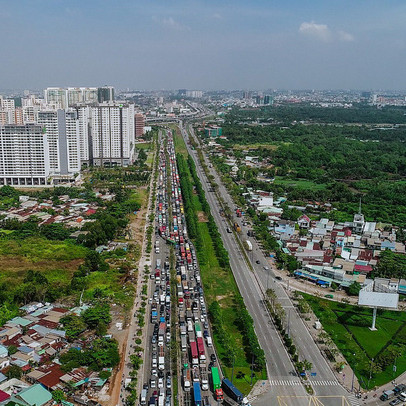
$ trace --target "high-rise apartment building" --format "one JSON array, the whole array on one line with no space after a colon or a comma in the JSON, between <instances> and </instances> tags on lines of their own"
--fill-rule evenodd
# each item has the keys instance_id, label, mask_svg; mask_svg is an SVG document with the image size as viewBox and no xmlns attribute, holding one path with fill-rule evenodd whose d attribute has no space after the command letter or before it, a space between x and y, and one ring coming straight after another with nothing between
<instances>
[{"instance_id":1,"label":"high-rise apartment building","mask_svg":"<svg viewBox=\"0 0 406 406\"><path fill-rule=\"evenodd\" d=\"M135 127L135 138L142 137L144 133L145 119L144 115L140 113L136 113L134 117Z\"/></svg>"},{"instance_id":2,"label":"high-rise apartment building","mask_svg":"<svg viewBox=\"0 0 406 406\"><path fill-rule=\"evenodd\" d=\"M67 91L63 88L50 87L46 89L45 89L44 93L45 99L46 104L50 107L57 109L57 108L64 109L68 107Z\"/></svg>"},{"instance_id":3,"label":"high-rise apartment building","mask_svg":"<svg viewBox=\"0 0 406 406\"><path fill-rule=\"evenodd\" d=\"M80 87L58 88L51 87L46 89L44 93L45 95L45 100L48 107L55 109L59 108L64 109L82 104L93 104L99 102L109 102L114 101L114 88L110 86L100 87L101 88L93 87Z\"/></svg>"},{"instance_id":4,"label":"high-rise apartment building","mask_svg":"<svg viewBox=\"0 0 406 406\"><path fill-rule=\"evenodd\" d=\"M97 89L98 95L98 100L96 100L100 103L109 102L114 102L115 95L114 94L114 87L110 86L102 86L104 87L100 87Z\"/></svg>"},{"instance_id":5,"label":"high-rise apartment building","mask_svg":"<svg viewBox=\"0 0 406 406\"><path fill-rule=\"evenodd\" d=\"M135 139L134 120L134 104L103 103L96 106L83 106L77 107L79 122L80 144L81 158L83 163L90 165L101 166L127 166L133 162L134 144Z\"/></svg>"},{"instance_id":6,"label":"high-rise apartment building","mask_svg":"<svg viewBox=\"0 0 406 406\"><path fill-rule=\"evenodd\" d=\"M56 111L40 111L38 114L38 124L43 127L48 139L50 173L53 175L59 175L68 177L76 173L80 172L80 157L79 134L79 123L76 110L64 110L60 109Z\"/></svg>"},{"instance_id":7,"label":"high-rise apartment building","mask_svg":"<svg viewBox=\"0 0 406 406\"><path fill-rule=\"evenodd\" d=\"M42 186L47 184L49 173L49 162L47 136L43 132L42 126L30 124L28 125L10 125L0 126L0 185L27 186Z\"/></svg>"}]
</instances>

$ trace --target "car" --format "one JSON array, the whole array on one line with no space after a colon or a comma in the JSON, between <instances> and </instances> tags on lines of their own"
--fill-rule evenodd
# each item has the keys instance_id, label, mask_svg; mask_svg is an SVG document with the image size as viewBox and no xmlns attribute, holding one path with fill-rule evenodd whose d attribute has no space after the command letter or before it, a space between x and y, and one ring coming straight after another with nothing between
<instances>
[{"instance_id":1,"label":"car","mask_svg":"<svg viewBox=\"0 0 406 406\"><path fill-rule=\"evenodd\" d=\"M151 343L154 344L156 344L157 340L155 335L153 335L151 339Z\"/></svg>"},{"instance_id":2,"label":"car","mask_svg":"<svg viewBox=\"0 0 406 406\"><path fill-rule=\"evenodd\" d=\"M155 378L151 378L150 383L150 387L152 388L156 388L156 382Z\"/></svg>"},{"instance_id":3,"label":"car","mask_svg":"<svg viewBox=\"0 0 406 406\"><path fill-rule=\"evenodd\" d=\"M167 377L166 386L169 390L171 387L171 377Z\"/></svg>"},{"instance_id":4,"label":"car","mask_svg":"<svg viewBox=\"0 0 406 406\"><path fill-rule=\"evenodd\" d=\"M208 330L204 330L203 337L206 338L209 336Z\"/></svg>"},{"instance_id":5,"label":"car","mask_svg":"<svg viewBox=\"0 0 406 406\"><path fill-rule=\"evenodd\" d=\"M230 229L228 226L226 230L227 232L228 233L232 233L231 229Z\"/></svg>"},{"instance_id":6,"label":"car","mask_svg":"<svg viewBox=\"0 0 406 406\"><path fill-rule=\"evenodd\" d=\"M159 378L163 378L164 376L164 375L163 371L159 370L158 372L158 376Z\"/></svg>"},{"instance_id":7,"label":"car","mask_svg":"<svg viewBox=\"0 0 406 406\"><path fill-rule=\"evenodd\" d=\"M328 298L333 299L334 296L331 294L326 294L324 297Z\"/></svg>"},{"instance_id":8,"label":"car","mask_svg":"<svg viewBox=\"0 0 406 406\"><path fill-rule=\"evenodd\" d=\"M269 270L269 267L267 266L262 267L265 269L263 270Z\"/></svg>"},{"instance_id":9,"label":"car","mask_svg":"<svg viewBox=\"0 0 406 406\"><path fill-rule=\"evenodd\" d=\"M206 329L206 331L209 327L209 326L207 322L208 321L204 322L204 329Z\"/></svg>"},{"instance_id":10,"label":"car","mask_svg":"<svg viewBox=\"0 0 406 406\"><path fill-rule=\"evenodd\" d=\"M256 264L260 264L260 260L256 260Z\"/></svg>"},{"instance_id":11,"label":"car","mask_svg":"<svg viewBox=\"0 0 406 406\"><path fill-rule=\"evenodd\" d=\"M275 277L275 278L280 281L282 281L282 277L278 276Z\"/></svg>"},{"instance_id":12,"label":"car","mask_svg":"<svg viewBox=\"0 0 406 406\"><path fill-rule=\"evenodd\" d=\"M163 378L159 378L158 381L158 388L162 389L164 386Z\"/></svg>"},{"instance_id":13,"label":"car","mask_svg":"<svg viewBox=\"0 0 406 406\"><path fill-rule=\"evenodd\" d=\"M200 316L200 320L203 324L205 321L205 316L203 315Z\"/></svg>"},{"instance_id":14,"label":"car","mask_svg":"<svg viewBox=\"0 0 406 406\"><path fill-rule=\"evenodd\" d=\"M403 402L398 398L396 398L390 402L389 405L391 406L395 406Z\"/></svg>"},{"instance_id":15,"label":"car","mask_svg":"<svg viewBox=\"0 0 406 406\"><path fill-rule=\"evenodd\" d=\"M213 352L210 356L211 362L215 363L216 361L216 356Z\"/></svg>"},{"instance_id":16,"label":"car","mask_svg":"<svg viewBox=\"0 0 406 406\"><path fill-rule=\"evenodd\" d=\"M151 375L157 377L157 370L156 369L152 369L151 371Z\"/></svg>"}]
</instances>

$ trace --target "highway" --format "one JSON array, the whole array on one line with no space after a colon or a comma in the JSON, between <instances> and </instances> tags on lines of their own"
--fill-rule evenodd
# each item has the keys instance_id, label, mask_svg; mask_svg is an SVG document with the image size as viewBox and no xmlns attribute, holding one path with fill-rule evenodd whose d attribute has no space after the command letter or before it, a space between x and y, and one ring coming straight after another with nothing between
<instances>
[{"instance_id":1,"label":"highway","mask_svg":"<svg viewBox=\"0 0 406 406\"><path fill-rule=\"evenodd\" d=\"M186 130L182 127L182 134L186 142L189 153L193 158L214 217L218 225L225 246L229 253L231 266L238 285L247 307L254 320L256 330L260 343L266 354L268 374L271 385L270 391L265 395L257 399L258 404L277 404L285 396L295 396L295 404L309 404L305 389L301 384L297 384L298 378L295 374L293 366L276 330L273 325L261 302L267 283L276 293L279 301L289 316L290 333L297 348L301 359L305 358L313 364L313 371L316 375L309 378L313 383L313 388L317 397L323 397L323 403L334 405L340 399L348 397L348 404L355 405L359 404L358 400L339 385L329 366L311 337L284 289L275 278L273 271L264 269L264 265L268 265L268 261L263 254L254 238L249 238L253 246L252 262L255 272L251 271L247 265L233 234L226 233L228 225L225 220L219 213L219 203L214 193L209 191L211 187L202 169L196 153L190 147L187 141L188 135ZM231 198L214 169L209 169L214 177L215 182L219 187L218 192L232 211L235 206ZM189 125L189 130L193 136L193 129ZM260 261L259 265L255 263L256 259ZM301 399L303 403L296 403ZM237 219L241 222L241 218Z\"/></svg>"}]
</instances>

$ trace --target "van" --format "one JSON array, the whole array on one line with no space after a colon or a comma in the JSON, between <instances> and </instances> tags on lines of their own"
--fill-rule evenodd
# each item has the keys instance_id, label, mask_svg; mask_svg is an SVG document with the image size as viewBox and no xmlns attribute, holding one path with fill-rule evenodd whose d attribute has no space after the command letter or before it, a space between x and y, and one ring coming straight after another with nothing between
<instances>
[{"instance_id":1,"label":"van","mask_svg":"<svg viewBox=\"0 0 406 406\"><path fill-rule=\"evenodd\" d=\"M156 247L155 250L155 254L159 254L160 252L159 247Z\"/></svg>"}]
</instances>

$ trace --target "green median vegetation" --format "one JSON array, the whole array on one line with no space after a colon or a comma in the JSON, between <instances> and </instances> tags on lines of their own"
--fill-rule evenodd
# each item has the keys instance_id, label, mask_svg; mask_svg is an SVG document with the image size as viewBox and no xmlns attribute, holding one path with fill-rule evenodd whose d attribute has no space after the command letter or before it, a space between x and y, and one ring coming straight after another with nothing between
<instances>
[{"instance_id":1,"label":"green median vegetation","mask_svg":"<svg viewBox=\"0 0 406 406\"><path fill-rule=\"evenodd\" d=\"M332 348L332 342L338 347L355 373L361 386L366 389L371 389L389 382L406 371L406 316L405 312L379 310L376 323L377 331L372 331L368 328L372 325L372 309L340 303L315 297L307 294L301 293L321 322L328 335L320 334L320 340L328 349Z\"/></svg>"},{"instance_id":2,"label":"green median vegetation","mask_svg":"<svg viewBox=\"0 0 406 406\"><path fill-rule=\"evenodd\" d=\"M216 350L221 362L223 371L227 378L231 378L233 364L234 366L234 384L244 393L248 394L251 388L251 363L254 359L253 385L258 379L266 379L265 357L263 351L260 347L253 326L253 320L246 309L233 276L229 263L228 252L224 247L214 219L210 212L210 208L207 202L191 156L186 159L184 154L177 154L177 162L189 235L193 238L197 253L208 311L213 330L213 337ZM175 146L184 143L181 137L175 135Z\"/></svg>"}]
</instances>

